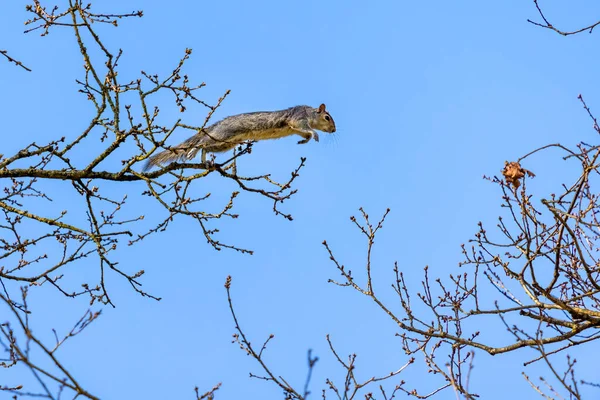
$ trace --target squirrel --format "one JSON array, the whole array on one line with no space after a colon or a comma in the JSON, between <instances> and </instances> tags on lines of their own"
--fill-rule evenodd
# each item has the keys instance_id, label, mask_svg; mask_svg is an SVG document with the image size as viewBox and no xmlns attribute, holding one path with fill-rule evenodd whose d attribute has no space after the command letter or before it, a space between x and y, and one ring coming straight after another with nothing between
<instances>
[{"instance_id":1,"label":"squirrel","mask_svg":"<svg viewBox=\"0 0 600 400\"><path fill-rule=\"evenodd\" d=\"M206 153L213 153L224 152L234 148L245 141L250 140L256 141L260 140L275 139L297 134L303 137L297 144L304 144L309 142L311 138L318 142L319 138L317 130L332 133L336 131L335 123L331 115L326 110L325 104L321 104L318 108L302 105L278 111L245 113L228 117L202 130L182 143L152 156L148 160L144 168L144 172L154 166L167 164L172 162L186 159L191 160L197 155L198 151L202 150L202 162L206 163Z\"/></svg>"}]
</instances>

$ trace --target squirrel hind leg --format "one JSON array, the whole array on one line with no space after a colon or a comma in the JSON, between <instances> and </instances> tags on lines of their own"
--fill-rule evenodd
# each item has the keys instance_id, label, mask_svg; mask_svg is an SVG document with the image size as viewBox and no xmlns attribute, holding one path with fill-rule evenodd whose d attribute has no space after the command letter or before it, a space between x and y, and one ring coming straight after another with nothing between
<instances>
[{"instance_id":1,"label":"squirrel hind leg","mask_svg":"<svg viewBox=\"0 0 600 400\"><path fill-rule=\"evenodd\" d=\"M191 160L195 157L200 149L196 147L192 147L190 148L184 149L184 152L181 154L180 152L180 159L184 159Z\"/></svg>"},{"instance_id":2,"label":"squirrel hind leg","mask_svg":"<svg viewBox=\"0 0 600 400\"><path fill-rule=\"evenodd\" d=\"M225 171L231 170L231 174L234 176L237 176L237 159L234 159L231 163L224 168L224 172Z\"/></svg>"}]
</instances>

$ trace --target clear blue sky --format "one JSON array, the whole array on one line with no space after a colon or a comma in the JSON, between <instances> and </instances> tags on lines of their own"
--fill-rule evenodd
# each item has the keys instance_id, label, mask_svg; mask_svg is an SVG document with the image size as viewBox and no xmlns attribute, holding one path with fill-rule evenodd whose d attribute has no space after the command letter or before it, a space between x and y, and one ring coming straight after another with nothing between
<instances>
[{"instance_id":1,"label":"clear blue sky","mask_svg":"<svg viewBox=\"0 0 600 400\"><path fill-rule=\"evenodd\" d=\"M239 161L239 171L263 171L284 179L304 155L308 162L297 183L299 193L283 205L296 218L290 222L272 215L270 202L244 193L238 202L239 220L219 224L221 239L255 250L253 257L210 248L193 221L177 220L166 233L155 236L133 248L122 247L119 261L133 270L145 269L144 288L164 299L159 303L135 295L121 279L110 281L116 308L105 308L103 317L63 349L62 358L76 371L84 387L106 399L192 399L195 384L203 390L223 381L218 398L282 398L278 387L248 378L248 372L262 372L231 340L234 330L222 283L232 274L234 300L242 326L256 345L272 333L276 334L266 357L273 369L299 387L305 382L307 348L320 357L313 378L313 398L318 398L326 376L339 381L341 372L328 349L324 336L329 333L341 354L358 353L358 376L388 373L406 362L393 323L361 295L326 283L338 275L320 242L326 238L342 261L358 273L364 263L365 244L348 219L361 205L375 218L388 207L393 210L376 243L374 260L379 290L391 302L392 263L396 260L416 289L426 264L436 276L457 272L461 244L471 238L480 219L492 226L500 210L500 192L481 176L499 174L505 160L515 159L536 147L557 141L571 146L581 140L594 143L596 136L576 97L582 93L591 107L600 110L598 33L565 38L526 23L527 18L538 19L533 1L302 1L96 1L99 10L117 12L144 9L144 18L123 21L118 29L105 26L101 32L113 49L123 47L121 80L137 78L141 69L153 73L169 73L187 46L195 51L185 70L193 82L207 82L201 97L212 103L229 88L232 92L214 118L250 111L282 109L293 105L326 103L338 126L334 138L322 133L321 142L298 146L293 138L257 143L252 154ZM23 34L24 2L5 2L0 18L0 45L33 69L31 74L0 61L0 97L4 155L32 142L79 134L93 112L77 91L74 79L82 76L80 56L70 31L57 29L47 37ZM477 353L472 384L484 399L528 398L536 396L519 374L524 370L534 378L545 370L521 367L528 354L491 357ZM39 290L31 300L40 333L51 337L50 326L64 333L87 305L62 298L51 290ZM552 21L569 29L600 19L600 5L590 0L562 7L545 5ZM546 165L541 157L525 166L539 175L533 186L543 194L551 193L565 175L562 164ZM432 388L430 376L415 366L399 378L420 389ZM159 210L144 199L131 205L150 221ZM228 189L213 179L195 188L199 193ZM96 274L97 264L80 264L73 274ZM174 121L181 116L174 107L163 109L163 119ZM499 328L490 338L498 344L510 341ZM202 123L205 113L182 115L191 123ZM585 369L586 361L581 359L581 379L598 378ZM438 398L454 398L450 390ZM4 376L20 379L17 371Z\"/></svg>"}]
</instances>

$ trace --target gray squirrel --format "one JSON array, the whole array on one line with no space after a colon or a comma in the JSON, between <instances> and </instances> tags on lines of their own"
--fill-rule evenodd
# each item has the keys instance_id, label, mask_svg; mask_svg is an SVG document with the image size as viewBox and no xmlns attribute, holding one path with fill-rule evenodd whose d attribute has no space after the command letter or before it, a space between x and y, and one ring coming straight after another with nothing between
<instances>
[{"instance_id":1,"label":"gray squirrel","mask_svg":"<svg viewBox=\"0 0 600 400\"><path fill-rule=\"evenodd\" d=\"M302 105L289 108L284 110L265 112L253 112L230 116L202 130L182 143L154 155L149 158L143 170L147 170L154 166L167 164L176 161L193 159L197 155L198 151L202 151L202 163L206 162L206 153L213 153L224 152L234 148L245 141L252 140L256 141L270 139L275 139L296 134L304 137L297 144L304 144L309 142L311 138L318 142L319 138L317 130L332 133L336 131L335 123L332 117L326 110L325 104L321 104L318 108Z\"/></svg>"}]
</instances>

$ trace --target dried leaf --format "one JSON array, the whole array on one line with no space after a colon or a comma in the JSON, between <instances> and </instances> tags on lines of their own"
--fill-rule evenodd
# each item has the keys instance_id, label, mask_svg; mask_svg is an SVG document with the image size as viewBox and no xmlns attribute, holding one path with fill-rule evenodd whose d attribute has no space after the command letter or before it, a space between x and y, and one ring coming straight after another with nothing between
<instances>
[{"instance_id":1,"label":"dried leaf","mask_svg":"<svg viewBox=\"0 0 600 400\"><path fill-rule=\"evenodd\" d=\"M535 177L534 173L526 169L522 168L518 162L511 162L505 161L505 166L502 173L505 179L508 184L512 184L516 190L520 185L520 179L526 175L530 177Z\"/></svg>"}]
</instances>

